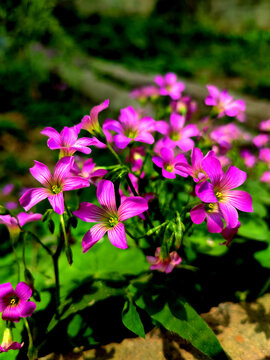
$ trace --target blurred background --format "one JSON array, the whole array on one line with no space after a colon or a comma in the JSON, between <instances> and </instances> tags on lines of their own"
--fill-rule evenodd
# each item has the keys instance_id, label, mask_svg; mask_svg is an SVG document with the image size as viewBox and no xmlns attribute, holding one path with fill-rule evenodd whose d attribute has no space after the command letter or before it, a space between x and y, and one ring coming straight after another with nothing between
<instances>
[{"instance_id":1,"label":"blurred background","mask_svg":"<svg viewBox=\"0 0 270 360\"><path fill-rule=\"evenodd\" d=\"M9 178L15 176L19 181L36 159L48 162L52 152L46 150L46 139L39 133L44 126L52 126L58 130L78 123L91 107L109 98L110 110L100 116L117 117L120 108L134 103L128 93L135 87L152 82L155 74L163 74L169 71L174 72L187 83L187 89L193 97L202 102L206 93L205 85L210 83L251 97L251 117L261 120L270 115L268 101L270 97L270 31L270 3L266 0L229 0L225 1L213 0L101 0L97 1L87 0L5 0L0 4L0 90L1 98L0 121L0 162L3 169L0 178L0 185L6 183Z\"/></svg>"}]
</instances>

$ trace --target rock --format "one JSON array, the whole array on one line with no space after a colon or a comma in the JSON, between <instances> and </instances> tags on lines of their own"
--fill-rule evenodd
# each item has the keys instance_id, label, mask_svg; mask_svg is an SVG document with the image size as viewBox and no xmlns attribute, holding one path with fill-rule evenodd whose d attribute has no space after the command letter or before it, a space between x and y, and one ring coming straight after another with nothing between
<instances>
[{"instance_id":1,"label":"rock","mask_svg":"<svg viewBox=\"0 0 270 360\"><path fill-rule=\"evenodd\" d=\"M253 302L249 303L244 302L240 303L222 303L217 307L212 308L209 312L201 315L216 334L221 344L228 355L229 360L270 360L270 294L267 294ZM146 339L140 338L131 338L125 339L120 343L112 343L92 349L75 353L66 355L62 357L51 354L39 360L50 360L54 359L61 360L105 360L109 359L122 360L208 360L210 359L177 335L170 332L155 328L146 335Z\"/></svg>"}]
</instances>

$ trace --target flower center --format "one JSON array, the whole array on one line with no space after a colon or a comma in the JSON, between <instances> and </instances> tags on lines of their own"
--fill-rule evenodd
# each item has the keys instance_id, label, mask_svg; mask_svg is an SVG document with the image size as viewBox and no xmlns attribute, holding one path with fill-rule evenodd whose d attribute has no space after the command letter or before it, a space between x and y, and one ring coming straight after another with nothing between
<instances>
[{"instance_id":1,"label":"flower center","mask_svg":"<svg viewBox=\"0 0 270 360\"><path fill-rule=\"evenodd\" d=\"M171 164L165 164L164 167L165 170L169 172L173 172L174 168Z\"/></svg>"},{"instance_id":2,"label":"flower center","mask_svg":"<svg viewBox=\"0 0 270 360\"><path fill-rule=\"evenodd\" d=\"M113 227L117 225L118 223L118 218L116 216L112 216L108 219L108 223L110 227Z\"/></svg>"},{"instance_id":3,"label":"flower center","mask_svg":"<svg viewBox=\"0 0 270 360\"><path fill-rule=\"evenodd\" d=\"M59 185L55 185L57 184L51 186L53 187L51 188L53 193L56 194L60 193L62 191L62 187Z\"/></svg>"},{"instance_id":4,"label":"flower center","mask_svg":"<svg viewBox=\"0 0 270 360\"><path fill-rule=\"evenodd\" d=\"M125 128L124 134L126 137L134 139L136 136L137 138L138 133L135 129L127 128L126 130Z\"/></svg>"},{"instance_id":5,"label":"flower center","mask_svg":"<svg viewBox=\"0 0 270 360\"><path fill-rule=\"evenodd\" d=\"M178 132L172 131L169 136L171 140L176 141L180 140L180 134Z\"/></svg>"},{"instance_id":6,"label":"flower center","mask_svg":"<svg viewBox=\"0 0 270 360\"><path fill-rule=\"evenodd\" d=\"M15 295L14 295L10 297L9 301L9 305L13 306L18 304L19 300L19 298Z\"/></svg>"},{"instance_id":7,"label":"flower center","mask_svg":"<svg viewBox=\"0 0 270 360\"><path fill-rule=\"evenodd\" d=\"M223 196L221 192L216 192L215 195L218 200L222 200Z\"/></svg>"},{"instance_id":8,"label":"flower center","mask_svg":"<svg viewBox=\"0 0 270 360\"><path fill-rule=\"evenodd\" d=\"M214 212L216 207L216 204L210 203L206 205L208 206L207 207L206 211L209 213Z\"/></svg>"}]
</instances>

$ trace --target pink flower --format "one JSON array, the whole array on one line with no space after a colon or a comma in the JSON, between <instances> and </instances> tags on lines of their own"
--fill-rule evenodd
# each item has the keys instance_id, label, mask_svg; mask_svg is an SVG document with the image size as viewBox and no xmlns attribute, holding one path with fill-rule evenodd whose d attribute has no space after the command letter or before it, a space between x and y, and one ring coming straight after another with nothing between
<instances>
[{"instance_id":1,"label":"pink flower","mask_svg":"<svg viewBox=\"0 0 270 360\"><path fill-rule=\"evenodd\" d=\"M151 86L147 86L136 89L133 90L130 95L133 98L137 98L141 101L144 101L148 99L149 98L155 98L159 96L159 89L155 86L149 85Z\"/></svg>"},{"instance_id":2,"label":"pink flower","mask_svg":"<svg viewBox=\"0 0 270 360\"><path fill-rule=\"evenodd\" d=\"M269 135L265 134L261 134L257 135L257 136L253 138L253 143L256 147L260 148L267 144L268 143L270 139Z\"/></svg>"},{"instance_id":3,"label":"pink flower","mask_svg":"<svg viewBox=\"0 0 270 360\"><path fill-rule=\"evenodd\" d=\"M221 233L221 234L224 238L226 241L219 245L224 245L224 244L228 247L230 244L235 235L238 233L238 230L241 225L241 224L239 221L236 226L237 227L232 228L229 226L226 227Z\"/></svg>"},{"instance_id":4,"label":"pink flower","mask_svg":"<svg viewBox=\"0 0 270 360\"><path fill-rule=\"evenodd\" d=\"M3 339L1 344L0 347L0 353L3 352L7 352L10 350L17 350L21 348L24 344L23 343L21 344L17 342L14 342L13 339L12 332L10 328L6 328L4 331Z\"/></svg>"},{"instance_id":5,"label":"pink flower","mask_svg":"<svg viewBox=\"0 0 270 360\"><path fill-rule=\"evenodd\" d=\"M183 154L179 154L175 156L174 157L174 153L172 149L163 147L160 151L160 156L154 156L153 155L152 160L156 166L162 168L162 174L165 178L174 179L176 176L176 174L186 177L188 176L186 173L179 170L178 169L176 165L179 162L183 163L187 163L184 155Z\"/></svg>"},{"instance_id":6,"label":"pink flower","mask_svg":"<svg viewBox=\"0 0 270 360\"><path fill-rule=\"evenodd\" d=\"M188 175L192 176L195 182L198 182L207 179L207 175L202 167L202 160L208 157L209 156L215 156L214 151L210 151L204 156L202 152L199 148L193 148L191 154L191 165L189 165L186 161L184 162L178 162L175 166L175 168L188 176Z\"/></svg>"},{"instance_id":7,"label":"pink flower","mask_svg":"<svg viewBox=\"0 0 270 360\"><path fill-rule=\"evenodd\" d=\"M242 131L238 126L233 123L228 124L217 127L211 132L210 137L213 141L217 143L225 149L229 150L231 148L231 144L234 140L238 140L241 139L249 141L252 137L247 133Z\"/></svg>"},{"instance_id":8,"label":"pink flower","mask_svg":"<svg viewBox=\"0 0 270 360\"><path fill-rule=\"evenodd\" d=\"M263 131L268 131L269 133L270 129L270 119L260 122L259 127L259 129Z\"/></svg>"},{"instance_id":9,"label":"pink flower","mask_svg":"<svg viewBox=\"0 0 270 360\"><path fill-rule=\"evenodd\" d=\"M213 207L217 202L220 213L225 220L226 224L232 228L236 227L238 222L238 214L236 209L246 212L252 212L252 198L247 192L238 190L231 190L243 184L246 179L246 173L242 171L234 166L230 166L226 173L223 173L219 160L214 157L208 157L202 161L202 166L209 178L211 182L205 181L202 183L196 185L196 195L204 202L213 204Z\"/></svg>"},{"instance_id":10,"label":"pink flower","mask_svg":"<svg viewBox=\"0 0 270 360\"><path fill-rule=\"evenodd\" d=\"M98 224L94 225L84 236L82 241L83 251L85 253L107 233L110 241L113 245L119 248L124 249L128 247L123 221L143 213L148 209L147 201L140 197L132 197L128 198L122 202L118 209L116 206L114 186L112 182L108 180L101 180L98 185L97 190L97 197L100 204L101 208L93 204L85 202L82 202L78 210L73 212L73 214L82 220L88 222L98 222Z\"/></svg>"},{"instance_id":11,"label":"pink flower","mask_svg":"<svg viewBox=\"0 0 270 360\"><path fill-rule=\"evenodd\" d=\"M209 106L213 106L218 114L218 118L222 117L226 115L230 117L235 117L241 122L245 121L244 113L245 109L245 102L242 100L238 100L234 101L233 97L228 94L226 90L219 91L215 86L211 85L207 85L207 90L208 88L209 94L205 100L205 104Z\"/></svg>"},{"instance_id":12,"label":"pink flower","mask_svg":"<svg viewBox=\"0 0 270 360\"><path fill-rule=\"evenodd\" d=\"M256 156L249 150L247 149L243 149L240 151L240 155L244 160L244 162L247 167L251 168L255 165L257 158L256 160Z\"/></svg>"},{"instance_id":13,"label":"pink flower","mask_svg":"<svg viewBox=\"0 0 270 360\"><path fill-rule=\"evenodd\" d=\"M81 121L81 128L86 130L91 134L95 136L102 135L102 130L99 123L98 118L99 113L105 109L108 108L109 104L109 99L107 99L102 103L92 108L90 115L85 115Z\"/></svg>"},{"instance_id":14,"label":"pink flower","mask_svg":"<svg viewBox=\"0 0 270 360\"><path fill-rule=\"evenodd\" d=\"M98 169L94 166L96 165L91 158L86 160L82 158L75 157L75 161L71 170L71 173L77 176L87 179L91 183L96 186L99 180L106 174L107 174L107 170L103 169Z\"/></svg>"},{"instance_id":15,"label":"pink flower","mask_svg":"<svg viewBox=\"0 0 270 360\"><path fill-rule=\"evenodd\" d=\"M126 160L131 163L131 170L134 172L136 172L140 170L143 164L143 162L145 155L145 150L143 146L138 146L140 147L132 147L130 150L130 154L127 158Z\"/></svg>"},{"instance_id":16,"label":"pink flower","mask_svg":"<svg viewBox=\"0 0 270 360\"><path fill-rule=\"evenodd\" d=\"M140 118L138 113L130 106L120 110L119 121L108 119L104 121L103 129L107 131L109 130L118 133L114 137L114 141L116 146L120 149L126 148L128 144L132 141L136 141L145 143L150 144L154 144L154 138L151 133L155 131L155 120L150 117L146 117Z\"/></svg>"},{"instance_id":17,"label":"pink flower","mask_svg":"<svg viewBox=\"0 0 270 360\"><path fill-rule=\"evenodd\" d=\"M196 224L201 224L205 219L206 217L207 221L207 228L210 233L219 233L222 231L223 227L222 215L220 211L217 203L212 203L208 204L200 204L191 209L190 214L192 222Z\"/></svg>"},{"instance_id":18,"label":"pink flower","mask_svg":"<svg viewBox=\"0 0 270 360\"><path fill-rule=\"evenodd\" d=\"M60 149L60 158L66 156L71 156L77 151L87 154L91 154L91 149L87 147L93 144L93 140L85 137L78 139L78 135L82 126L78 125L70 128L66 126L59 134L54 128L48 127L44 128L40 133L49 137L47 144L51 150Z\"/></svg>"},{"instance_id":19,"label":"pink flower","mask_svg":"<svg viewBox=\"0 0 270 360\"><path fill-rule=\"evenodd\" d=\"M181 96L182 91L184 91L185 87L184 83L177 80L177 78L176 74L172 73L168 73L164 76L158 75L155 78L155 83L160 87L159 94L165 96L169 96L174 100L178 100Z\"/></svg>"},{"instance_id":20,"label":"pink flower","mask_svg":"<svg viewBox=\"0 0 270 360\"><path fill-rule=\"evenodd\" d=\"M6 196L7 195L8 195L13 191L15 186L13 185L15 184L10 184L12 183L8 184L7 184L3 186L2 190L2 194Z\"/></svg>"},{"instance_id":21,"label":"pink flower","mask_svg":"<svg viewBox=\"0 0 270 360\"><path fill-rule=\"evenodd\" d=\"M269 171L265 171L262 175L260 179L261 182L265 182L269 184L270 186L270 173Z\"/></svg>"},{"instance_id":22,"label":"pink flower","mask_svg":"<svg viewBox=\"0 0 270 360\"><path fill-rule=\"evenodd\" d=\"M264 149L260 149L259 154L259 159L264 162L268 164L270 167L270 148L262 148Z\"/></svg>"},{"instance_id":23,"label":"pink flower","mask_svg":"<svg viewBox=\"0 0 270 360\"><path fill-rule=\"evenodd\" d=\"M10 283L5 283L0 285L0 312L2 312L2 319L7 321L11 321L18 322L21 317L26 317L31 316L36 308L36 304L31 301L26 301L32 296L32 290L25 282L21 282L17 284L15 291Z\"/></svg>"},{"instance_id":24,"label":"pink flower","mask_svg":"<svg viewBox=\"0 0 270 360\"><path fill-rule=\"evenodd\" d=\"M191 150L194 146L194 141L190 137L199 135L199 131L196 125L191 124L184 126L185 122L185 118L182 116L175 113L172 113L170 117L170 125L164 121L158 121L156 124L156 131L160 132L161 134L165 135L163 142L164 147L173 147L177 146L183 151L187 151Z\"/></svg>"},{"instance_id":25,"label":"pink flower","mask_svg":"<svg viewBox=\"0 0 270 360\"><path fill-rule=\"evenodd\" d=\"M28 222L37 221L41 220L42 216L42 214L36 213L37 214L22 212L17 215L17 220L16 218L9 215L1 215L0 218L0 224L5 224L8 228L11 234L15 234L20 232L20 230L19 226L22 227Z\"/></svg>"},{"instance_id":26,"label":"pink flower","mask_svg":"<svg viewBox=\"0 0 270 360\"><path fill-rule=\"evenodd\" d=\"M190 120L192 114L197 110L197 106L196 102L191 99L191 97L187 96L185 96L176 101L172 101L170 105L172 109L173 112L183 115L187 121Z\"/></svg>"},{"instance_id":27,"label":"pink flower","mask_svg":"<svg viewBox=\"0 0 270 360\"><path fill-rule=\"evenodd\" d=\"M64 214L64 205L63 192L83 188L89 186L89 181L78 176L71 176L70 171L73 165L74 159L73 157L62 157L56 165L53 176L51 175L50 171L46 165L40 162L36 161L34 167L30 168L30 172L35 179L41 183L45 187L39 188L34 188L27 190L19 200L22 207L27 211L41 201L47 198L56 213L60 214Z\"/></svg>"},{"instance_id":28,"label":"pink flower","mask_svg":"<svg viewBox=\"0 0 270 360\"><path fill-rule=\"evenodd\" d=\"M148 256L146 257L147 261L151 264L150 269L153 270L158 270L167 274L171 272L174 268L176 266L181 263L182 259L179 256L176 251L169 253L167 258L162 258L161 253L161 249L162 248L158 247L155 252L155 256Z\"/></svg>"}]
</instances>

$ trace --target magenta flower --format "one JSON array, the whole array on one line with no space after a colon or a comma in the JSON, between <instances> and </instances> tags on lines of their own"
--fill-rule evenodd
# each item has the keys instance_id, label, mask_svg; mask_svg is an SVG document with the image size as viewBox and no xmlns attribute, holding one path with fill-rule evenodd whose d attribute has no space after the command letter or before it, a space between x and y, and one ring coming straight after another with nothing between
<instances>
[{"instance_id":1,"label":"magenta flower","mask_svg":"<svg viewBox=\"0 0 270 360\"><path fill-rule=\"evenodd\" d=\"M162 170L162 174L165 178L174 179L176 176L176 174L185 177L189 176L186 173L181 171L177 168L176 164L180 162L183 163L187 163L187 162L184 155L183 154L179 154L175 157L172 149L163 147L165 148L161 148L160 153L161 156L154 156L153 155L152 160L156 166L160 167Z\"/></svg>"},{"instance_id":2,"label":"magenta flower","mask_svg":"<svg viewBox=\"0 0 270 360\"><path fill-rule=\"evenodd\" d=\"M93 144L93 140L85 137L78 139L78 135L82 126L78 125L70 128L66 126L59 134L55 129L51 127L47 127L42 130L41 133L42 134L49 137L47 144L50 149L53 150L60 149L60 158L66 156L71 156L77 151L87 154L91 154L91 149L87 147Z\"/></svg>"},{"instance_id":3,"label":"magenta flower","mask_svg":"<svg viewBox=\"0 0 270 360\"><path fill-rule=\"evenodd\" d=\"M151 264L150 269L153 270L157 270L163 272L167 274L171 272L174 268L176 266L181 263L182 259L179 256L176 251L169 253L167 258L162 258L161 253L161 249L162 248L158 247L155 252L155 256L148 256L146 257L147 261Z\"/></svg>"},{"instance_id":4,"label":"magenta flower","mask_svg":"<svg viewBox=\"0 0 270 360\"><path fill-rule=\"evenodd\" d=\"M173 112L170 117L170 125L164 121L158 121L156 124L156 130L165 136L163 143L165 147L173 147L177 146L183 151L187 151L191 150L194 146L194 141L190 137L199 135L199 130L195 124L190 124L184 127L185 121L184 117Z\"/></svg>"},{"instance_id":5,"label":"magenta flower","mask_svg":"<svg viewBox=\"0 0 270 360\"><path fill-rule=\"evenodd\" d=\"M259 129L263 131L268 131L269 133L270 129L270 119L260 122L259 127Z\"/></svg>"},{"instance_id":6,"label":"magenta flower","mask_svg":"<svg viewBox=\"0 0 270 360\"><path fill-rule=\"evenodd\" d=\"M10 283L5 283L0 285L0 312L2 312L2 319L7 321L11 321L18 322L21 317L26 317L31 316L36 308L36 304L31 301L26 301L32 296L32 290L25 282L21 282L17 284L15 291Z\"/></svg>"},{"instance_id":7,"label":"magenta flower","mask_svg":"<svg viewBox=\"0 0 270 360\"><path fill-rule=\"evenodd\" d=\"M150 144L154 144L154 138L151 133L155 131L155 120L150 117L146 117L140 118L138 113L130 106L120 110L119 121L108 119L104 121L103 129L106 131L110 130L118 133L114 137L114 141L116 146L120 149L126 148L128 144L132 141L136 141L145 143Z\"/></svg>"},{"instance_id":8,"label":"magenta flower","mask_svg":"<svg viewBox=\"0 0 270 360\"><path fill-rule=\"evenodd\" d=\"M149 98L157 98L159 95L159 89L155 86L149 85L151 86L140 87L142 88L134 89L130 94L130 96L133 98L137 98L141 101L144 101L148 99Z\"/></svg>"},{"instance_id":9,"label":"magenta flower","mask_svg":"<svg viewBox=\"0 0 270 360\"><path fill-rule=\"evenodd\" d=\"M232 228L229 226L228 226L222 230L221 234L224 238L226 241L219 245L226 245L228 247L230 244L235 235L238 233L238 230L241 225L241 224L238 220L236 227Z\"/></svg>"},{"instance_id":10,"label":"magenta flower","mask_svg":"<svg viewBox=\"0 0 270 360\"><path fill-rule=\"evenodd\" d=\"M12 201L9 201L4 204L4 205L6 209L10 210L14 210L18 208L18 204L16 202Z\"/></svg>"},{"instance_id":11,"label":"magenta flower","mask_svg":"<svg viewBox=\"0 0 270 360\"><path fill-rule=\"evenodd\" d=\"M9 184L4 185L2 189L2 194L6 196L10 194L14 189L15 185L14 187L14 184L9 183Z\"/></svg>"},{"instance_id":12,"label":"magenta flower","mask_svg":"<svg viewBox=\"0 0 270 360\"><path fill-rule=\"evenodd\" d=\"M215 111L218 113L218 118L222 117L226 115L230 117L235 117L241 122L245 121L244 113L245 109L245 102L242 100L238 100L234 101L233 97L229 95L225 89L220 92L215 86L211 85L207 85L207 90L208 88L209 94L205 100L205 104L209 106L213 106Z\"/></svg>"},{"instance_id":13,"label":"magenta flower","mask_svg":"<svg viewBox=\"0 0 270 360\"><path fill-rule=\"evenodd\" d=\"M92 108L90 115L85 115L81 121L81 127L86 130L91 134L95 136L102 135L102 130L99 123L98 118L99 113L105 109L108 108L109 104L109 99L107 99L102 103Z\"/></svg>"},{"instance_id":14,"label":"magenta flower","mask_svg":"<svg viewBox=\"0 0 270 360\"><path fill-rule=\"evenodd\" d=\"M1 215L0 218L0 224L5 224L8 228L11 234L15 234L20 232L20 227L23 227L26 223L34 221L38 221L42 219L42 214L36 213L37 214L22 212L17 215L17 220L16 218L9 215Z\"/></svg>"},{"instance_id":15,"label":"magenta flower","mask_svg":"<svg viewBox=\"0 0 270 360\"><path fill-rule=\"evenodd\" d=\"M219 233L222 231L223 227L222 215L220 211L217 203L212 203L208 204L200 204L191 209L190 214L192 222L196 224L201 224L205 219L206 217L207 221L207 228L210 233Z\"/></svg>"},{"instance_id":16,"label":"magenta flower","mask_svg":"<svg viewBox=\"0 0 270 360\"><path fill-rule=\"evenodd\" d=\"M247 141L251 140L251 136L247 133L242 130L236 125L234 123L231 123L217 127L211 132L210 136L212 140L221 146L225 149L229 150L231 147L231 143L235 140L237 140L242 139Z\"/></svg>"},{"instance_id":17,"label":"magenta flower","mask_svg":"<svg viewBox=\"0 0 270 360\"><path fill-rule=\"evenodd\" d=\"M230 166L226 173L223 173L219 160L214 157L208 157L202 161L202 166L209 178L211 182L205 181L202 183L196 185L196 194L203 202L207 203L218 204L219 210L225 220L226 224L233 228L237 226L238 220L238 214L236 209L246 212L252 212L252 198L247 192L238 190L231 190L243 184L246 179L246 173L242 171L234 166Z\"/></svg>"},{"instance_id":18,"label":"magenta flower","mask_svg":"<svg viewBox=\"0 0 270 360\"><path fill-rule=\"evenodd\" d=\"M193 148L191 154L191 165L188 164L187 161L181 162L181 161L175 165L175 168L188 176L189 175L193 178L195 182L199 182L200 181L208 179L207 175L202 167L202 160L210 156L215 156L215 155L214 151L210 151L204 156L202 152L199 148Z\"/></svg>"},{"instance_id":19,"label":"magenta flower","mask_svg":"<svg viewBox=\"0 0 270 360\"><path fill-rule=\"evenodd\" d=\"M148 209L147 201L140 197L132 197L128 198L122 202L118 209L116 206L114 186L112 182L107 180L101 180L98 185L97 190L97 197L100 204L101 208L93 204L85 202L81 203L79 209L73 212L73 214L82 220L88 222L97 222L98 224L94 225L84 236L82 242L83 250L84 254L86 252L107 233L110 241L113 245L122 249L128 248L124 225L122 222L130 218L138 215L144 212Z\"/></svg>"},{"instance_id":20,"label":"magenta flower","mask_svg":"<svg viewBox=\"0 0 270 360\"><path fill-rule=\"evenodd\" d=\"M270 167L270 148L262 148L264 149L260 149L259 154L259 159L264 162L268 164Z\"/></svg>"},{"instance_id":21,"label":"magenta flower","mask_svg":"<svg viewBox=\"0 0 270 360\"><path fill-rule=\"evenodd\" d=\"M185 88L185 84L182 82L178 81L176 74L172 73L168 73L164 76L158 75L155 78L155 83L160 87L159 94L165 96L170 96L173 100L177 100L181 97L181 93L183 92Z\"/></svg>"},{"instance_id":22,"label":"magenta flower","mask_svg":"<svg viewBox=\"0 0 270 360\"><path fill-rule=\"evenodd\" d=\"M127 158L126 161L131 163L131 170L134 172L136 172L140 170L143 164L143 162L145 155L145 150L143 146L138 146L140 147L135 147L130 149L130 154Z\"/></svg>"},{"instance_id":23,"label":"magenta flower","mask_svg":"<svg viewBox=\"0 0 270 360\"><path fill-rule=\"evenodd\" d=\"M256 147L260 148L267 144L269 142L270 138L268 134L261 134L257 135L257 136L253 138L253 143Z\"/></svg>"},{"instance_id":24,"label":"magenta flower","mask_svg":"<svg viewBox=\"0 0 270 360\"><path fill-rule=\"evenodd\" d=\"M179 114L184 115L186 120L190 120L192 114L197 110L197 106L196 102L191 99L191 97L187 96L185 96L176 101L172 101L170 105L172 109L172 111Z\"/></svg>"},{"instance_id":25,"label":"magenta flower","mask_svg":"<svg viewBox=\"0 0 270 360\"><path fill-rule=\"evenodd\" d=\"M265 182L269 184L270 186L270 171L265 171L262 175L260 179L261 182Z\"/></svg>"},{"instance_id":26,"label":"magenta flower","mask_svg":"<svg viewBox=\"0 0 270 360\"><path fill-rule=\"evenodd\" d=\"M26 191L19 200L22 207L27 211L41 201L47 198L55 212L61 215L64 213L64 205L63 192L83 188L89 186L89 181L78 176L71 176L70 171L73 165L74 159L73 157L64 157L59 160L55 167L53 177L50 172L50 171L46 165L40 162L36 161L34 167L30 168L30 172L35 179L41 183L45 187L39 188L32 188Z\"/></svg>"},{"instance_id":27,"label":"magenta flower","mask_svg":"<svg viewBox=\"0 0 270 360\"><path fill-rule=\"evenodd\" d=\"M17 342L14 342L13 339L12 332L10 328L6 328L4 331L3 339L1 344L0 347L0 353L3 352L7 352L10 350L17 350L21 348L24 344L24 343L21 344Z\"/></svg>"},{"instance_id":28,"label":"magenta flower","mask_svg":"<svg viewBox=\"0 0 270 360\"><path fill-rule=\"evenodd\" d=\"M255 155L248 149L243 149L240 151L240 155L244 160L244 162L247 167L251 168L255 165L256 161L257 160Z\"/></svg>"},{"instance_id":29,"label":"magenta flower","mask_svg":"<svg viewBox=\"0 0 270 360\"><path fill-rule=\"evenodd\" d=\"M71 170L71 173L77 176L87 179L91 183L96 186L98 182L108 171L104 169L100 169L96 168L96 165L91 158L86 160L82 158L75 158L75 161Z\"/></svg>"}]
</instances>

